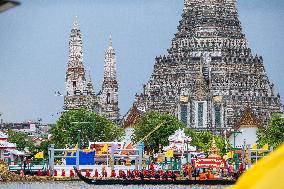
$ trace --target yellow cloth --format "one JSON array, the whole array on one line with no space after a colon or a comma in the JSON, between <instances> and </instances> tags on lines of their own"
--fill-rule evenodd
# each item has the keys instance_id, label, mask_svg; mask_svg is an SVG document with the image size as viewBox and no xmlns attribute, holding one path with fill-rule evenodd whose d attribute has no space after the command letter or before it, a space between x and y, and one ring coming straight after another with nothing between
<instances>
[{"instance_id":1,"label":"yellow cloth","mask_svg":"<svg viewBox=\"0 0 284 189\"><path fill-rule=\"evenodd\" d=\"M170 158L174 156L174 150L169 150L165 153L165 157L166 157Z\"/></svg>"},{"instance_id":2,"label":"yellow cloth","mask_svg":"<svg viewBox=\"0 0 284 189\"><path fill-rule=\"evenodd\" d=\"M65 146L65 149L69 149L69 147L67 143ZM65 151L64 154L64 156L67 156L67 151Z\"/></svg>"},{"instance_id":3,"label":"yellow cloth","mask_svg":"<svg viewBox=\"0 0 284 189\"><path fill-rule=\"evenodd\" d=\"M266 144L261 148L259 149L259 151L260 149L259 154L262 154L264 150L265 151L269 150L269 146L270 145Z\"/></svg>"},{"instance_id":4,"label":"yellow cloth","mask_svg":"<svg viewBox=\"0 0 284 189\"><path fill-rule=\"evenodd\" d=\"M257 144L253 144L252 149L253 150L257 150Z\"/></svg>"},{"instance_id":5,"label":"yellow cloth","mask_svg":"<svg viewBox=\"0 0 284 189\"><path fill-rule=\"evenodd\" d=\"M40 152L38 152L34 157L37 159L43 159L44 157L44 152L42 151Z\"/></svg>"},{"instance_id":6,"label":"yellow cloth","mask_svg":"<svg viewBox=\"0 0 284 189\"><path fill-rule=\"evenodd\" d=\"M108 151L108 144L104 144L103 148L101 150L102 154L103 153Z\"/></svg>"},{"instance_id":7,"label":"yellow cloth","mask_svg":"<svg viewBox=\"0 0 284 189\"><path fill-rule=\"evenodd\" d=\"M87 153L88 153L92 151L91 149L84 149L80 151Z\"/></svg>"},{"instance_id":8,"label":"yellow cloth","mask_svg":"<svg viewBox=\"0 0 284 189\"><path fill-rule=\"evenodd\" d=\"M226 154L226 155L228 159L232 159L234 154L234 153L235 152L231 151Z\"/></svg>"},{"instance_id":9,"label":"yellow cloth","mask_svg":"<svg viewBox=\"0 0 284 189\"><path fill-rule=\"evenodd\" d=\"M74 156L74 152L75 154L77 147L78 149L78 144L76 144L74 148L73 148L71 152L71 156Z\"/></svg>"},{"instance_id":10,"label":"yellow cloth","mask_svg":"<svg viewBox=\"0 0 284 189\"><path fill-rule=\"evenodd\" d=\"M257 163L240 177L235 186L228 188L231 189L283 189L284 187L284 176L283 172L284 164L284 142L279 148L272 152L267 156L258 161Z\"/></svg>"}]
</instances>

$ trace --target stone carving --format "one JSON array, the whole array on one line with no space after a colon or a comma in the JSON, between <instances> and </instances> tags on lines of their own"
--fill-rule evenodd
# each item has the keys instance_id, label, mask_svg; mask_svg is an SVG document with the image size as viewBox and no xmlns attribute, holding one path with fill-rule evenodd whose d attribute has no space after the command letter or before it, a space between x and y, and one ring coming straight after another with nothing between
<instances>
[{"instance_id":1,"label":"stone carving","mask_svg":"<svg viewBox=\"0 0 284 189\"><path fill-rule=\"evenodd\" d=\"M270 117L272 113L282 113L280 95L275 95L275 88L269 80L265 71L262 57L257 55L253 55L243 32L236 7L236 1L226 0L185 0L181 21L179 23L178 30L173 39L167 54L155 58L155 63L153 72L142 93L136 95L136 103L137 107L142 107L147 111L156 111L163 113L174 114L180 119L189 127L201 130L209 130L222 134L225 128L233 128L237 120L239 119L247 104L251 105L253 113L260 119L262 125L267 126ZM198 124L198 120L203 122ZM221 96L223 98L215 98Z\"/></svg>"}]
</instances>

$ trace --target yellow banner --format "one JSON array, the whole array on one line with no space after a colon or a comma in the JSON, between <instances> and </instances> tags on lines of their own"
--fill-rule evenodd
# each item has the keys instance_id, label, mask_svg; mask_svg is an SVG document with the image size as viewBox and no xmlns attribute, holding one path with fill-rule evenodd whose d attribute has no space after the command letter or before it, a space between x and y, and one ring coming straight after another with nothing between
<instances>
[{"instance_id":1,"label":"yellow banner","mask_svg":"<svg viewBox=\"0 0 284 189\"><path fill-rule=\"evenodd\" d=\"M44 157L44 155L43 150L42 152L38 152L34 157L37 159L43 159Z\"/></svg>"},{"instance_id":2,"label":"yellow banner","mask_svg":"<svg viewBox=\"0 0 284 189\"><path fill-rule=\"evenodd\" d=\"M174 150L169 150L165 153L165 157L172 158L174 155Z\"/></svg>"}]
</instances>

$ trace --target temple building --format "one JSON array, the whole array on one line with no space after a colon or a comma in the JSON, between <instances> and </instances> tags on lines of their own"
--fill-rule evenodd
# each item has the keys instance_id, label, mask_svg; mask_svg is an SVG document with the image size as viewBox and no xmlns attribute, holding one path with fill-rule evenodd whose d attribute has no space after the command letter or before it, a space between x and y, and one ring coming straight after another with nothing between
<instances>
[{"instance_id":1,"label":"temple building","mask_svg":"<svg viewBox=\"0 0 284 189\"><path fill-rule=\"evenodd\" d=\"M73 25L70 36L69 47L69 54L68 65L66 73L66 91L64 97L64 109L67 110L82 108L92 111L104 116L112 121L117 122L119 118L118 97L118 86L116 78L116 67L115 52L112 46L112 39L110 39L109 46L106 52L104 75L104 80L102 86L102 90L96 94L93 85L90 73L86 79L86 71L84 67L83 56L83 47L82 36L77 19L76 19Z\"/></svg>"},{"instance_id":2,"label":"temple building","mask_svg":"<svg viewBox=\"0 0 284 189\"><path fill-rule=\"evenodd\" d=\"M199 130L209 130L215 133L222 134L228 129L234 128L244 113L246 108L249 106L253 115L258 118L258 123L265 127L268 123L270 116L274 113L282 113L282 105L280 101L280 95L275 92L274 84L270 81L265 71L263 58L257 55L253 55L241 26L236 6L236 0L185 0L181 21L180 21L170 47L165 55L156 57L154 66L154 70L147 84L145 85L142 93L136 95L136 99L134 103L139 109L147 111L157 111L161 113L174 114L185 124L191 128Z\"/></svg>"}]
</instances>

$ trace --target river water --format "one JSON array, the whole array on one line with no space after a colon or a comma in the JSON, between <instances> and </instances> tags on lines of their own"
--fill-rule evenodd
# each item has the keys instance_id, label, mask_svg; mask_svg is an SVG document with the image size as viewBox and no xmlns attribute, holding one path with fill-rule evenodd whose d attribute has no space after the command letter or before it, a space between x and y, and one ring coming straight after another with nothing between
<instances>
[{"instance_id":1,"label":"river water","mask_svg":"<svg viewBox=\"0 0 284 189\"><path fill-rule=\"evenodd\" d=\"M135 186L127 186L115 185L103 186L89 185L80 181L75 181L77 182L61 182L41 183L9 183L1 184L0 182L0 189L122 189L173 189L224 189L227 187L225 186L209 186L189 185L185 186L181 185L161 185L157 186L153 185Z\"/></svg>"}]
</instances>

